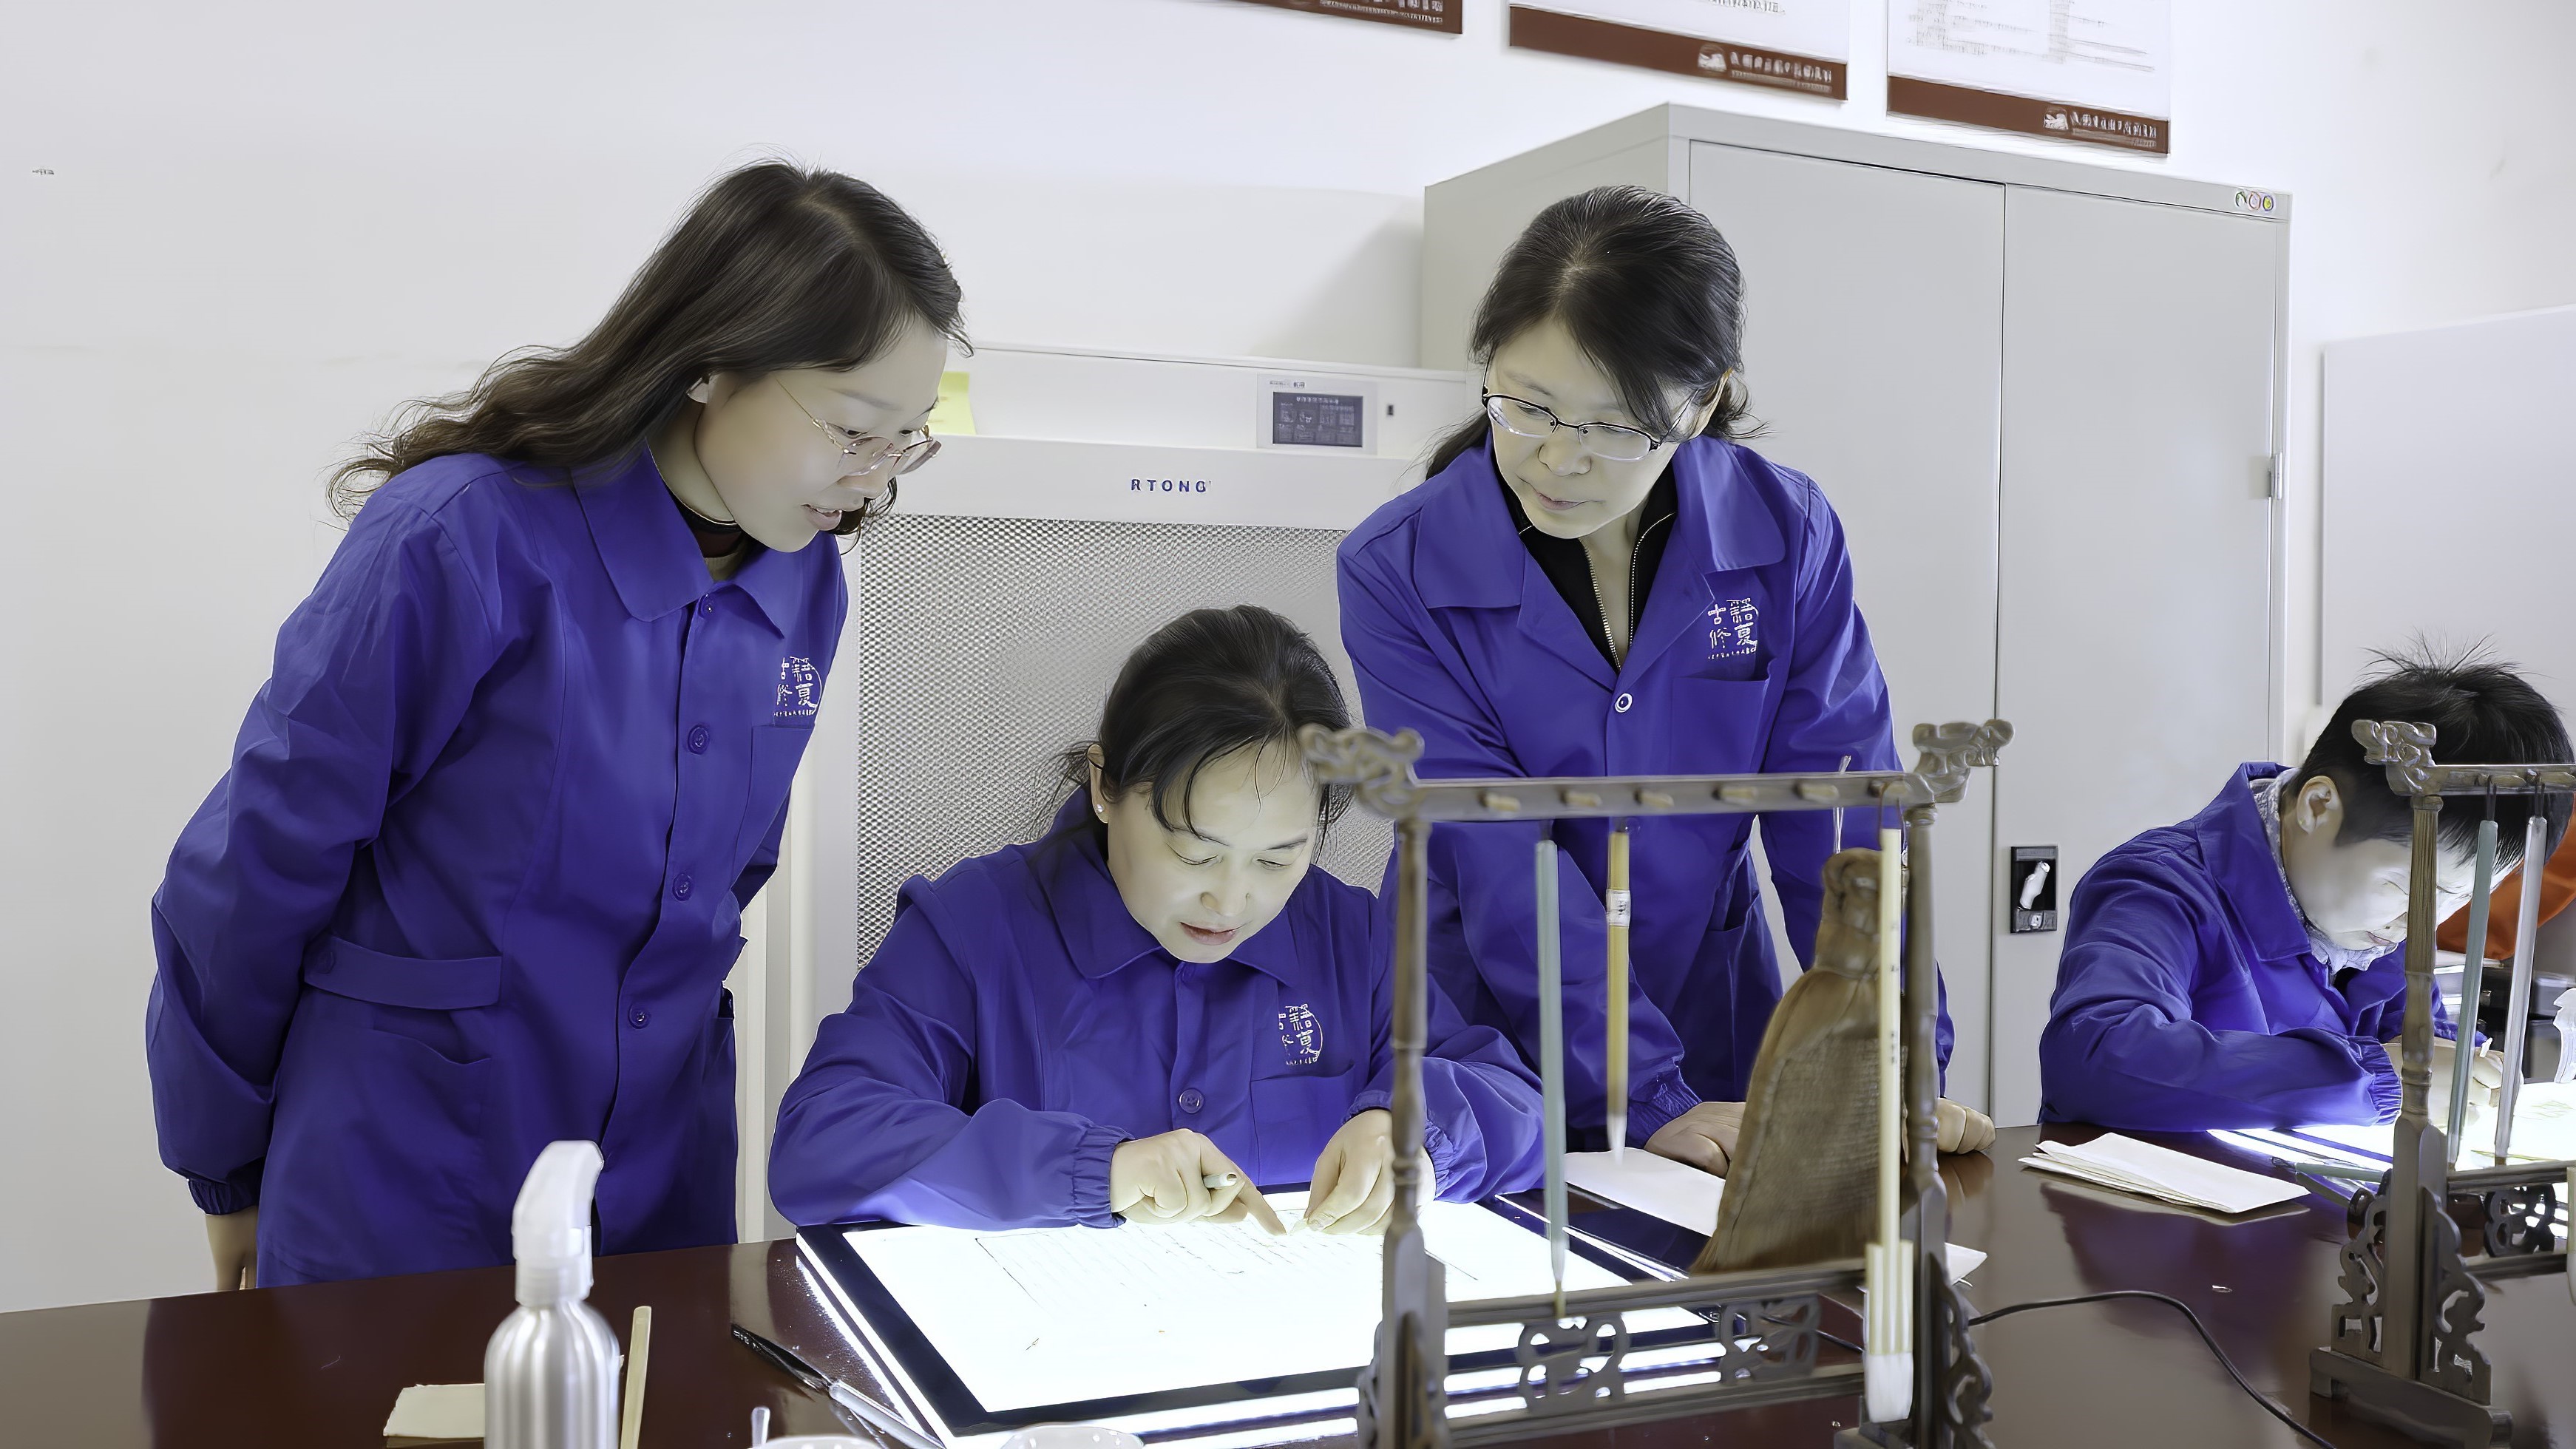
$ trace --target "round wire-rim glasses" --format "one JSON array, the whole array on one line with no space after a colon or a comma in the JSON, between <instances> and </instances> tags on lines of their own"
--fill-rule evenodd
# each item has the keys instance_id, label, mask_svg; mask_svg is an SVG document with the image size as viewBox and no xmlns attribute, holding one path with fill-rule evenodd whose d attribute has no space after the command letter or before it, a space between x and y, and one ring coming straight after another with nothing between
<instances>
[{"instance_id":1,"label":"round wire-rim glasses","mask_svg":"<svg viewBox=\"0 0 2576 1449\"><path fill-rule=\"evenodd\" d=\"M779 388L818 431L822 433L846 461L859 464L844 476L870 475L893 463L889 477L898 477L918 469L938 453L941 441L922 427L920 440L907 445L882 435L861 433L824 422L813 414L782 382Z\"/></svg>"},{"instance_id":2,"label":"round wire-rim glasses","mask_svg":"<svg viewBox=\"0 0 2576 1449\"><path fill-rule=\"evenodd\" d=\"M1560 428L1575 431L1579 445L1592 456L1611 462L1638 462L1669 440L1626 425L1606 423L1566 423L1544 406L1504 394L1482 393L1484 410L1495 425L1519 437L1544 439Z\"/></svg>"}]
</instances>

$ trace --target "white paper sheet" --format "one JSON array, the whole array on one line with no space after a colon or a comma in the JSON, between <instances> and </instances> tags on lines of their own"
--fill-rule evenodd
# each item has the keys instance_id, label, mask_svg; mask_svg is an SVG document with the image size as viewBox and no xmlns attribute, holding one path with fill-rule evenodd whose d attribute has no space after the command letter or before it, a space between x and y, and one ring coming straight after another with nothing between
<instances>
[{"instance_id":1,"label":"white paper sheet","mask_svg":"<svg viewBox=\"0 0 2576 1449\"><path fill-rule=\"evenodd\" d=\"M1243 1224L988 1232L922 1227L852 1231L847 1241L983 1406L995 1412L1324 1371L1359 1370L1369 1359L1381 1309L1381 1256L1378 1238L1301 1233L1282 1239ZM1452 1302L1545 1293L1553 1287L1544 1238L1478 1205L1432 1203L1422 1215L1427 1246L1445 1265ZM1452 1332L1452 1355L1512 1346L1517 1330L1507 1327ZM1569 1290L1615 1286L1621 1279L1578 1257L1568 1267ZM1631 1332L1706 1324L1680 1309L1630 1316ZM1292 1222L1303 1208L1303 1193L1270 1194L1270 1203Z\"/></svg>"},{"instance_id":2,"label":"white paper sheet","mask_svg":"<svg viewBox=\"0 0 2576 1449\"><path fill-rule=\"evenodd\" d=\"M1641 1211L1685 1229L1704 1234L1713 1232L1726 1180L1655 1153L1631 1150L1616 1161L1608 1151L1568 1153L1565 1160L1568 1185L1595 1197ZM1945 1263L1954 1282L1963 1279L1988 1256L1983 1251L1945 1243Z\"/></svg>"},{"instance_id":3,"label":"white paper sheet","mask_svg":"<svg viewBox=\"0 0 2576 1449\"><path fill-rule=\"evenodd\" d=\"M479 1440L485 1436L484 1385L476 1384L414 1385L401 1390L382 1432L387 1439L450 1440Z\"/></svg>"},{"instance_id":4,"label":"white paper sheet","mask_svg":"<svg viewBox=\"0 0 2576 1449\"><path fill-rule=\"evenodd\" d=\"M1656 1153L1631 1149L1616 1160L1610 1152L1568 1152L1564 1158L1567 1184L1595 1197L1650 1214L1659 1219L1701 1234L1713 1232L1725 1180Z\"/></svg>"},{"instance_id":5,"label":"white paper sheet","mask_svg":"<svg viewBox=\"0 0 2576 1449\"><path fill-rule=\"evenodd\" d=\"M2114 1134L2106 1134L2083 1144L2042 1142L2036 1155L2021 1159L2023 1165L2099 1185L2215 1212L2237 1214L2303 1198L2305 1187L2277 1178L2216 1164L2197 1157Z\"/></svg>"}]
</instances>

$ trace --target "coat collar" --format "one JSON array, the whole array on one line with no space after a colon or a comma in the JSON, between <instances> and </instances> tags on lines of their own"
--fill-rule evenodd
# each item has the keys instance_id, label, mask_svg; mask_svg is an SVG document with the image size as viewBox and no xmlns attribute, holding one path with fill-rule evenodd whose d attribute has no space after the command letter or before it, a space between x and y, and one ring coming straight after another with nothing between
<instances>
[{"instance_id":1,"label":"coat collar","mask_svg":"<svg viewBox=\"0 0 2576 1449\"><path fill-rule=\"evenodd\" d=\"M1151 956L1169 965L1178 964L1128 910L1103 857L1100 828L1091 818L1088 791L1078 791L1058 812L1047 836L1030 848L1042 891L1047 897L1075 969L1087 979L1101 979ZM1309 883L1303 882L1277 917L1230 953L1226 960L1261 972L1287 984L1302 984L1315 973L1301 958L1292 923Z\"/></svg>"},{"instance_id":2,"label":"coat collar","mask_svg":"<svg viewBox=\"0 0 2576 1449\"><path fill-rule=\"evenodd\" d=\"M1674 462L1678 511L1654 590L1649 595L1627 660L1630 669L1655 659L1678 640L1703 630L1715 601L1718 575L1773 564L1785 556L1785 539L1777 516L1748 472L1753 455L1721 440L1694 439L1678 450Z\"/></svg>"},{"instance_id":3,"label":"coat collar","mask_svg":"<svg viewBox=\"0 0 2576 1449\"><path fill-rule=\"evenodd\" d=\"M1416 586L1427 607L1505 607L1523 603L1526 573L1542 591L1552 588L1517 537L1487 443L1468 451L1423 485L1413 569Z\"/></svg>"},{"instance_id":4,"label":"coat collar","mask_svg":"<svg viewBox=\"0 0 2576 1449\"><path fill-rule=\"evenodd\" d=\"M2310 942L2298 908L2284 884L2252 790L2267 787L2286 768L2272 762L2242 764L2212 803L2187 824L2221 892L2260 957L2267 960L2293 959L2310 953Z\"/></svg>"},{"instance_id":5,"label":"coat collar","mask_svg":"<svg viewBox=\"0 0 2576 1449\"><path fill-rule=\"evenodd\" d=\"M638 621L655 620L729 587L749 598L772 628L783 633L794 613L800 582L795 557L760 548L727 582L715 582L648 449L639 447L631 461L572 485L601 558L624 607Z\"/></svg>"},{"instance_id":6,"label":"coat collar","mask_svg":"<svg viewBox=\"0 0 2576 1449\"><path fill-rule=\"evenodd\" d=\"M1424 604L1430 607L1519 607L1521 632L1605 686L1615 683L1612 672L1518 535L1487 443L1468 451L1426 484L1417 540L1413 567ZM1786 556L1785 538L1778 519L1748 471L1751 454L1723 440L1696 437L1682 444L1672 460L1678 514L1623 673L1655 657L1698 623L1715 597L1710 575L1768 565Z\"/></svg>"}]
</instances>

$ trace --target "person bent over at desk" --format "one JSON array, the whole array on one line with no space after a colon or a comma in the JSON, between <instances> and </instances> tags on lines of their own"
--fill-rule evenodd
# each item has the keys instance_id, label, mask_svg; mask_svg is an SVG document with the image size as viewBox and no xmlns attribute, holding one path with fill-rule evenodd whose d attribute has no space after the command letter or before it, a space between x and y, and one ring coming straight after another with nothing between
<instances>
[{"instance_id":1,"label":"person bent over at desk","mask_svg":"<svg viewBox=\"0 0 2576 1449\"><path fill-rule=\"evenodd\" d=\"M1347 728L1348 715L1330 668L1307 637L1277 614L1250 606L1191 612L1153 634L1127 660L1104 707L1097 741L1066 756L1070 798L1045 836L904 884L895 925L783 1099L771 1164L772 1195L783 1215L804 1226L868 1218L981 1229L1254 1218L1279 1227L1257 1186L1312 1181L1307 1226L1346 1233L1381 1229L1392 1199L1391 904L1311 867L1324 831L1348 797L1312 782L1296 737L1303 725ZM1439 1196L1462 1201L1533 1185L1540 1171L1540 1094L1534 1080L1495 1030L1468 1027L1434 987L1425 1077L1425 1153Z\"/></svg>"},{"instance_id":2,"label":"person bent over at desk","mask_svg":"<svg viewBox=\"0 0 2576 1449\"><path fill-rule=\"evenodd\" d=\"M2435 759L2445 763L2536 763L2569 759L2569 736L2555 709L2507 666L2389 659L2383 672L2344 700L2299 768L2247 763L2197 817L2144 833L2101 858L2073 892L2050 1020L2041 1038L2042 1118L2148 1131L2390 1122L2400 1108L2393 1061L2403 1027L2411 810L2351 733L2354 721L2412 721L2436 726ZM2453 911L2470 893L2482 801L2452 799L2439 819L2439 912ZM2497 798L2499 871L2520 856L2529 797ZM2432 1101L2448 1100L2454 1029L2437 993ZM2502 1082L2494 1052L2471 1058L2482 1093ZM2563 795L2546 804L2552 848L2568 822Z\"/></svg>"}]
</instances>

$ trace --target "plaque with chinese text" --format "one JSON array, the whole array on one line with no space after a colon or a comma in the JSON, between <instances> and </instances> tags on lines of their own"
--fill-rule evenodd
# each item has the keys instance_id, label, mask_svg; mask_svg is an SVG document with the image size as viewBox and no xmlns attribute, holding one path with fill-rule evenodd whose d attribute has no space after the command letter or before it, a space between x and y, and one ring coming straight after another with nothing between
<instances>
[{"instance_id":1,"label":"plaque with chinese text","mask_svg":"<svg viewBox=\"0 0 2576 1449\"><path fill-rule=\"evenodd\" d=\"M1461 15L1466 0L1249 0L1249 3L1358 20L1372 21L1452 34L1461 34Z\"/></svg>"},{"instance_id":2,"label":"plaque with chinese text","mask_svg":"<svg viewBox=\"0 0 2576 1449\"><path fill-rule=\"evenodd\" d=\"M1547 5L1511 5L1509 43L1514 46L1837 100L1847 96L1850 23L1848 0L1551 0Z\"/></svg>"}]
</instances>

